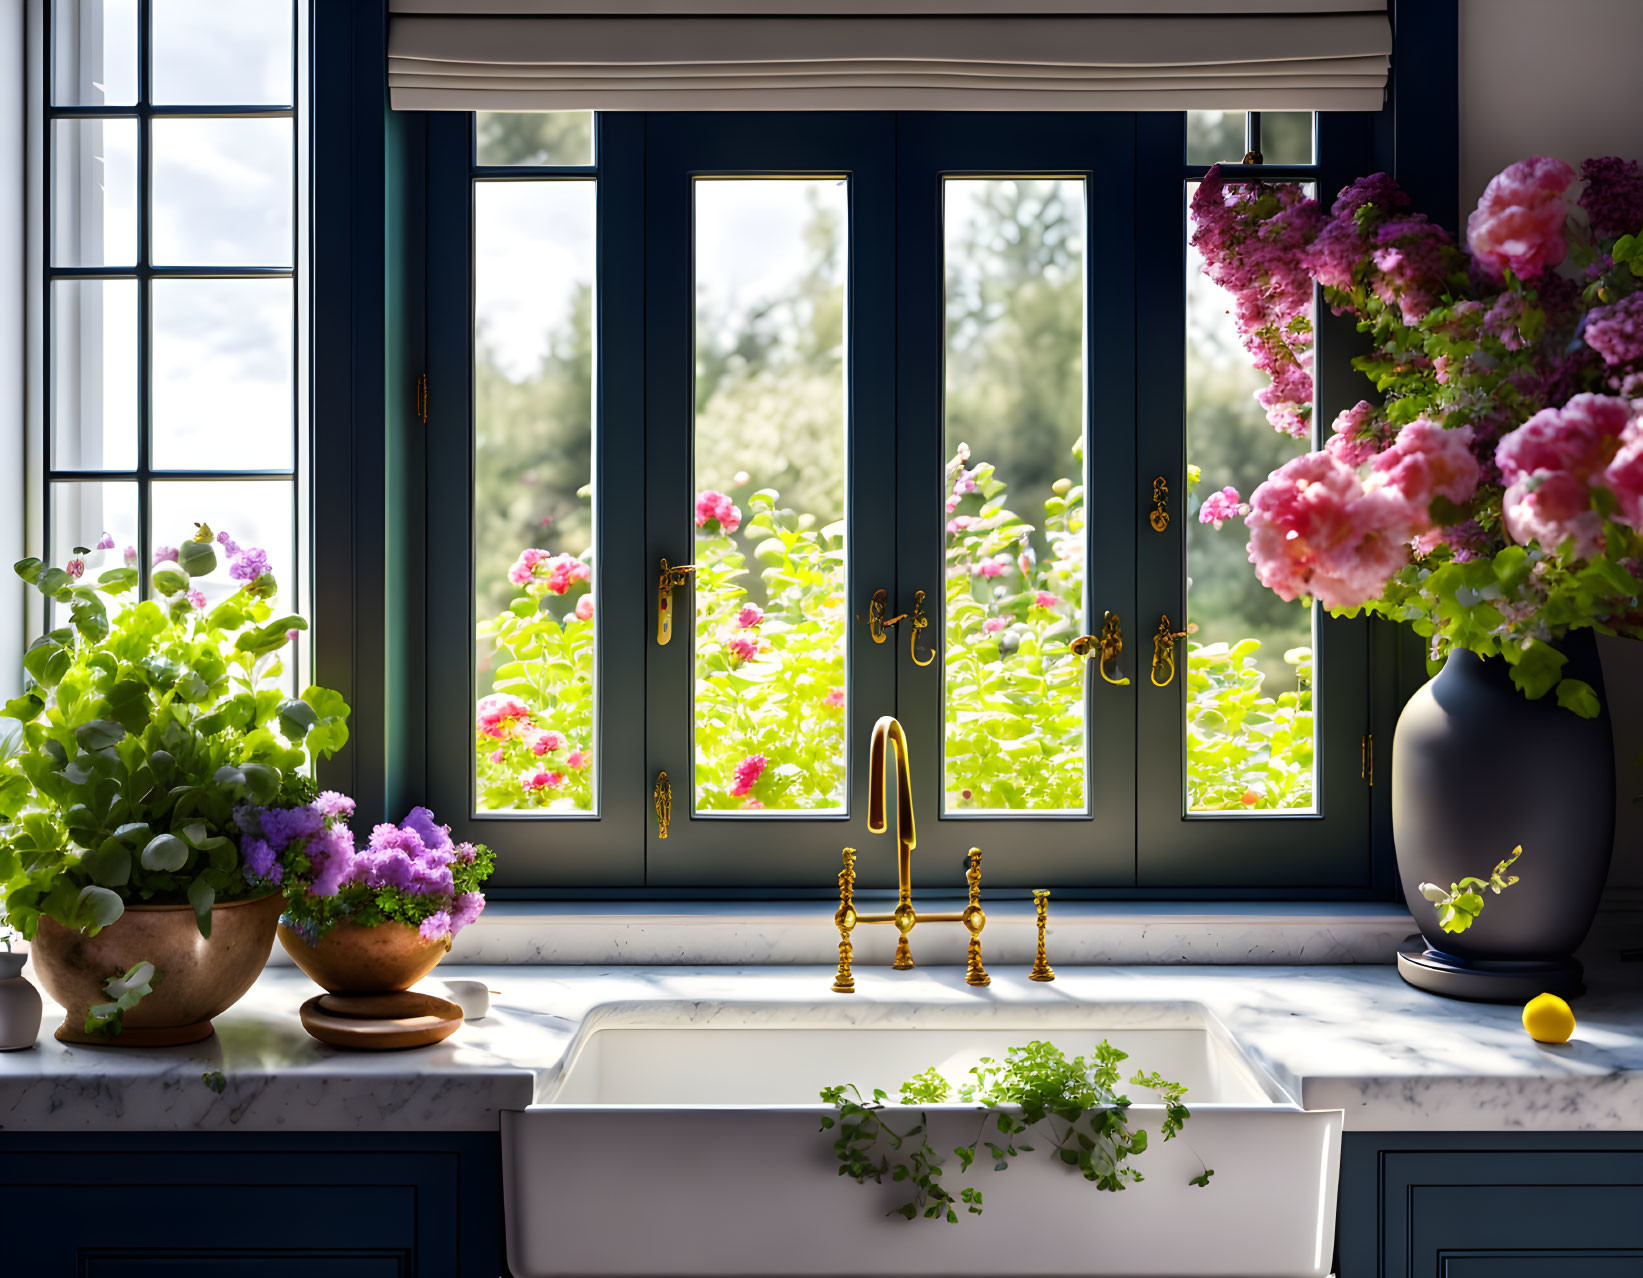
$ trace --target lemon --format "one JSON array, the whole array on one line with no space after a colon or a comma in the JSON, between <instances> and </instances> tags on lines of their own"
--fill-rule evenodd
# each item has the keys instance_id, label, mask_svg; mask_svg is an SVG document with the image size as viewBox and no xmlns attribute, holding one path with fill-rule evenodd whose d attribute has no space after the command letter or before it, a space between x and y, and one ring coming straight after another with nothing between
<instances>
[{"instance_id":1,"label":"lemon","mask_svg":"<svg viewBox=\"0 0 1643 1278\"><path fill-rule=\"evenodd\" d=\"M1549 993L1542 993L1529 1001L1523 1009L1522 1020L1525 1029L1533 1040L1544 1043L1560 1044L1568 1041L1577 1026L1572 1010L1564 1000Z\"/></svg>"}]
</instances>

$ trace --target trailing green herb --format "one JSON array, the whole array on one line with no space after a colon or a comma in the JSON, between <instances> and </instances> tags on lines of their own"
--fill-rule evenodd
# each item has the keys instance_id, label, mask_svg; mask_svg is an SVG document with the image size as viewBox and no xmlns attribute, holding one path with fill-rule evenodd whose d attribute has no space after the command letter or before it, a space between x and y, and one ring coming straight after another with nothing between
<instances>
[{"instance_id":1,"label":"trailing green herb","mask_svg":"<svg viewBox=\"0 0 1643 1278\"><path fill-rule=\"evenodd\" d=\"M962 1177L984 1150L996 1172L1007 1170L1011 1159L1036 1150L1019 1139L1041 1125L1053 1156L1102 1190L1116 1193L1144 1177L1128 1160L1148 1149L1149 1132L1129 1124L1129 1098L1117 1091L1126 1054L1103 1040L1089 1057L1068 1057L1049 1042L1035 1041L1008 1049L1002 1062L988 1057L970 1071L970 1080L955 1088L933 1068L911 1077L900 1089L899 1105L907 1107L956 1101L976 1104L982 1111L975 1141L952 1149ZM876 1088L866 1100L854 1084L823 1087L819 1096L837 1112L821 1119L821 1130L836 1132L833 1146L840 1172L860 1183L907 1183L914 1195L892 1214L958 1223L960 1214L981 1215L983 1192L972 1185L945 1185L946 1156L930 1144L928 1117L921 1111L912 1125L900 1130L886 1121L888 1094ZM1159 1094L1165 1105L1160 1134L1165 1142L1179 1134L1190 1115L1183 1085L1138 1070L1128 1082ZM1206 1187L1213 1171L1206 1167L1188 1183Z\"/></svg>"},{"instance_id":2,"label":"trailing green herb","mask_svg":"<svg viewBox=\"0 0 1643 1278\"><path fill-rule=\"evenodd\" d=\"M1488 879L1467 876L1446 890L1434 883L1422 883L1419 889L1424 897L1437 907L1440 928L1445 932L1456 933L1465 931L1483 911L1485 902L1482 892L1487 889L1497 895L1519 881L1519 876L1506 873L1523 852L1520 844L1509 856L1498 864Z\"/></svg>"}]
</instances>

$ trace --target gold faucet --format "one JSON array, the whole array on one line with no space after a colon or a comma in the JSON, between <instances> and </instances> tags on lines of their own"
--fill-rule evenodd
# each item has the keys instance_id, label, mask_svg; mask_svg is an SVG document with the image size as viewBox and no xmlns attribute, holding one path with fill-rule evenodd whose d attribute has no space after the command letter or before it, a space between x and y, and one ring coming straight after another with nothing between
<instances>
[{"instance_id":1,"label":"gold faucet","mask_svg":"<svg viewBox=\"0 0 1643 1278\"><path fill-rule=\"evenodd\" d=\"M887 751L894 744L897 784L898 904L891 914L857 914L854 904L855 848L844 848L842 869L839 876L840 904L834 920L841 934L838 971L832 989L840 994L853 992L851 931L858 924L893 923L899 933L893 968L904 971L914 967L908 936L918 922L961 922L970 932L965 982L976 987L991 983L982 963L980 936L986 921L980 902L980 849L971 847L968 856L969 901L963 912L918 915L911 900L911 853L917 844L907 740L903 728L893 716L883 716L876 722L871 739L868 826L874 834L887 831L886 797Z\"/></svg>"}]
</instances>

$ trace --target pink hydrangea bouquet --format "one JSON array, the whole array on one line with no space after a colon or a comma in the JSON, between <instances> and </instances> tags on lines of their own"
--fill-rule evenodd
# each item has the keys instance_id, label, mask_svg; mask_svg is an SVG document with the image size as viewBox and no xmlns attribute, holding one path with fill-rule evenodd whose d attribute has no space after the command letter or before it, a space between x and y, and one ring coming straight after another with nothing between
<instances>
[{"instance_id":1,"label":"pink hydrangea bouquet","mask_svg":"<svg viewBox=\"0 0 1643 1278\"><path fill-rule=\"evenodd\" d=\"M1468 221L1465 250L1417 211L1390 176L1375 174L1344 188L1327 210L1295 184L1227 181L1218 166L1207 173L1192 202L1193 240L1209 277L1230 292L1241 340L1270 383L1257 396L1274 429L1303 438L1312 434L1313 285L1336 315L1352 315L1374 350L1352 361L1379 393L1336 416L1323 446L1280 467L1244 501L1225 488L1200 512L1205 521L1243 517L1258 579L1287 601L1308 595L1338 614L1372 613L1412 624L1438 662L1455 646L1507 661L1518 689L1533 699L1555 692L1561 704L1588 718L1600 712L1592 687L1564 676L1558 642L1574 628L1638 637L1643 631L1643 173L1635 162L1597 157L1576 171L1557 159L1532 156L1495 176Z\"/></svg>"},{"instance_id":2,"label":"pink hydrangea bouquet","mask_svg":"<svg viewBox=\"0 0 1643 1278\"><path fill-rule=\"evenodd\" d=\"M286 893L284 922L311 945L337 924L347 922L367 927L394 921L417 928L424 941L448 941L479 917L486 904L480 888L494 867L494 854L482 845L453 842L449 827L438 824L427 807L415 807L399 825L377 824L363 847L357 847L348 823L355 809L352 799L326 791L306 805L286 808L240 808L235 815L242 832L241 849L247 876Z\"/></svg>"}]
</instances>

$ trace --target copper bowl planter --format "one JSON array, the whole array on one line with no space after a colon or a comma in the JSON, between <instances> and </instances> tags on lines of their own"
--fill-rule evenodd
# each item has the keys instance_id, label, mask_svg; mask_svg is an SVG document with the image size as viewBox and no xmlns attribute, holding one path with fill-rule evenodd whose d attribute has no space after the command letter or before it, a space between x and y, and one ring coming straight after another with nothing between
<instances>
[{"instance_id":1,"label":"copper bowl planter","mask_svg":"<svg viewBox=\"0 0 1643 1278\"><path fill-rule=\"evenodd\" d=\"M451 949L449 940L425 941L416 928L394 921L372 926L338 923L311 945L294 929L281 921L278 928L279 940L298 968L328 992L340 994L369 994L406 990L427 975Z\"/></svg>"},{"instance_id":2,"label":"copper bowl planter","mask_svg":"<svg viewBox=\"0 0 1643 1278\"><path fill-rule=\"evenodd\" d=\"M277 894L213 906L211 938L201 937L191 905L130 905L116 922L90 938L42 916L32 948L33 967L44 990L66 1013L54 1036L64 1042L122 1046L170 1046L197 1042L214 1034L211 1020L243 997L263 970L272 948L284 897ZM160 977L151 994L125 1013L119 1035L88 1034L83 1028L88 1008L107 1001L103 985L143 961L153 963Z\"/></svg>"}]
</instances>

